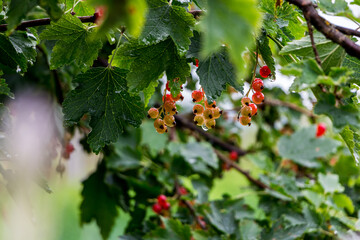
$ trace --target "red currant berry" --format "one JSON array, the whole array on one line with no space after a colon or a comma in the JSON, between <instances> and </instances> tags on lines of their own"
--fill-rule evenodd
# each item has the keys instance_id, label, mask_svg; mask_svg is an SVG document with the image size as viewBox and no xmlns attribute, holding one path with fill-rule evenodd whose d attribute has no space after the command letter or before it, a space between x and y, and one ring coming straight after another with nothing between
<instances>
[{"instance_id":1,"label":"red currant berry","mask_svg":"<svg viewBox=\"0 0 360 240\"><path fill-rule=\"evenodd\" d=\"M198 90L194 90L192 93L193 102L200 102L203 98L204 95L202 91Z\"/></svg>"},{"instance_id":2,"label":"red currant berry","mask_svg":"<svg viewBox=\"0 0 360 240\"><path fill-rule=\"evenodd\" d=\"M169 82L167 82L166 85L166 90L169 91L171 90L169 86Z\"/></svg>"},{"instance_id":3,"label":"red currant berry","mask_svg":"<svg viewBox=\"0 0 360 240\"><path fill-rule=\"evenodd\" d=\"M181 186L180 188L179 186L179 194L182 195L187 195L188 193L186 189L187 188L185 188Z\"/></svg>"},{"instance_id":4,"label":"red currant berry","mask_svg":"<svg viewBox=\"0 0 360 240\"><path fill-rule=\"evenodd\" d=\"M152 209L155 213L160 214L162 210L162 208L160 204L159 203L155 203L154 205L153 203Z\"/></svg>"},{"instance_id":5,"label":"red currant berry","mask_svg":"<svg viewBox=\"0 0 360 240\"><path fill-rule=\"evenodd\" d=\"M246 97L242 98L241 102L243 106L246 106L244 105L249 106L250 102L251 102L250 98Z\"/></svg>"},{"instance_id":6,"label":"red currant berry","mask_svg":"<svg viewBox=\"0 0 360 240\"><path fill-rule=\"evenodd\" d=\"M150 108L148 112L148 113L147 117L149 118L156 119L158 117L159 113L159 112L157 108Z\"/></svg>"},{"instance_id":7,"label":"red currant berry","mask_svg":"<svg viewBox=\"0 0 360 240\"><path fill-rule=\"evenodd\" d=\"M164 102L173 101L171 94L166 94L165 98L163 95L162 100Z\"/></svg>"},{"instance_id":8,"label":"red currant berry","mask_svg":"<svg viewBox=\"0 0 360 240\"><path fill-rule=\"evenodd\" d=\"M158 203L162 206L167 200L167 197L166 196L162 194L163 195L159 195L157 198Z\"/></svg>"},{"instance_id":9,"label":"red currant berry","mask_svg":"<svg viewBox=\"0 0 360 240\"><path fill-rule=\"evenodd\" d=\"M205 101L205 107L208 108L216 108L216 101L214 101L210 103L207 101Z\"/></svg>"},{"instance_id":10,"label":"red currant berry","mask_svg":"<svg viewBox=\"0 0 360 240\"><path fill-rule=\"evenodd\" d=\"M176 110L176 106L175 102L171 101L168 101L164 103L164 108L166 112L175 112Z\"/></svg>"},{"instance_id":11,"label":"red currant berry","mask_svg":"<svg viewBox=\"0 0 360 240\"><path fill-rule=\"evenodd\" d=\"M252 97L253 102L256 104L261 104L264 100L264 94L260 92L255 92Z\"/></svg>"},{"instance_id":12,"label":"red currant berry","mask_svg":"<svg viewBox=\"0 0 360 240\"><path fill-rule=\"evenodd\" d=\"M229 155L229 157L232 161L236 161L238 159L238 155L236 151L231 151Z\"/></svg>"},{"instance_id":13,"label":"red currant berry","mask_svg":"<svg viewBox=\"0 0 360 240\"><path fill-rule=\"evenodd\" d=\"M180 93L175 97L172 96L172 100L174 101L178 101L181 100L181 102L184 98L182 94Z\"/></svg>"},{"instance_id":14,"label":"red currant berry","mask_svg":"<svg viewBox=\"0 0 360 240\"><path fill-rule=\"evenodd\" d=\"M203 114L204 110L204 107L202 105L198 104L197 104L195 105L194 105L193 109L193 113L197 115L202 114Z\"/></svg>"},{"instance_id":15,"label":"red currant berry","mask_svg":"<svg viewBox=\"0 0 360 240\"><path fill-rule=\"evenodd\" d=\"M326 131L326 125L324 123L320 123L317 125L317 129L316 136L318 138L324 135Z\"/></svg>"},{"instance_id":16,"label":"red currant berry","mask_svg":"<svg viewBox=\"0 0 360 240\"><path fill-rule=\"evenodd\" d=\"M161 205L162 209L167 210L171 207L170 203L166 202Z\"/></svg>"},{"instance_id":17,"label":"red currant berry","mask_svg":"<svg viewBox=\"0 0 360 240\"><path fill-rule=\"evenodd\" d=\"M241 109L241 115L243 116L247 116L251 117L252 115L251 116L252 112L252 108L249 106L243 106Z\"/></svg>"},{"instance_id":18,"label":"red currant berry","mask_svg":"<svg viewBox=\"0 0 360 240\"><path fill-rule=\"evenodd\" d=\"M251 118L247 116L242 116L239 118L239 122L243 125L246 126L244 125L249 125L250 126L251 125L250 121L251 123Z\"/></svg>"},{"instance_id":19,"label":"red currant berry","mask_svg":"<svg viewBox=\"0 0 360 240\"><path fill-rule=\"evenodd\" d=\"M65 148L65 151L68 153L72 153L75 149L72 143L68 143Z\"/></svg>"},{"instance_id":20,"label":"red currant berry","mask_svg":"<svg viewBox=\"0 0 360 240\"><path fill-rule=\"evenodd\" d=\"M255 79L252 85L252 89L253 88L255 92L260 92L264 89L264 85L262 80L257 78L258 79Z\"/></svg>"},{"instance_id":21,"label":"red currant berry","mask_svg":"<svg viewBox=\"0 0 360 240\"><path fill-rule=\"evenodd\" d=\"M261 76L261 77L266 78L271 74L271 71L268 66L264 66L262 67L261 67L259 72Z\"/></svg>"},{"instance_id":22,"label":"red currant berry","mask_svg":"<svg viewBox=\"0 0 360 240\"><path fill-rule=\"evenodd\" d=\"M251 112L252 116L257 114L257 105L253 103L249 103L251 104L249 105L252 109L252 114Z\"/></svg>"},{"instance_id":23,"label":"red currant berry","mask_svg":"<svg viewBox=\"0 0 360 240\"><path fill-rule=\"evenodd\" d=\"M199 67L199 60L197 59L195 59L195 66L198 67Z\"/></svg>"}]
</instances>

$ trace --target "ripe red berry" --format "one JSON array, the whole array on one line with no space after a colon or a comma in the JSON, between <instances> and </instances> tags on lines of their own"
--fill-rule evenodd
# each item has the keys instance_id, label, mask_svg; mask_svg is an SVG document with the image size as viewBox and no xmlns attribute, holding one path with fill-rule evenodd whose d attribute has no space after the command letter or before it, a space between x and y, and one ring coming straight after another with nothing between
<instances>
[{"instance_id":1,"label":"ripe red berry","mask_svg":"<svg viewBox=\"0 0 360 240\"><path fill-rule=\"evenodd\" d=\"M236 161L238 159L238 155L236 151L231 151L229 155L229 158L234 161Z\"/></svg>"},{"instance_id":2,"label":"ripe red berry","mask_svg":"<svg viewBox=\"0 0 360 240\"><path fill-rule=\"evenodd\" d=\"M68 143L65 148L65 151L68 153L72 153L75 149L73 145L74 144Z\"/></svg>"},{"instance_id":3,"label":"ripe red berry","mask_svg":"<svg viewBox=\"0 0 360 240\"><path fill-rule=\"evenodd\" d=\"M171 90L169 86L169 82L167 82L166 85L166 90L169 91Z\"/></svg>"},{"instance_id":4,"label":"ripe red berry","mask_svg":"<svg viewBox=\"0 0 360 240\"><path fill-rule=\"evenodd\" d=\"M194 90L192 93L193 102L200 102L203 98L204 95L202 91L198 90Z\"/></svg>"},{"instance_id":5,"label":"ripe red berry","mask_svg":"<svg viewBox=\"0 0 360 240\"><path fill-rule=\"evenodd\" d=\"M178 95L174 97L172 95L172 99L173 101L177 101L181 100L181 102L184 98L182 94L180 92Z\"/></svg>"},{"instance_id":6,"label":"ripe red berry","mask_svg":"<svg viewBox=\"0 0 360 240\"><path fill-rule=\"evenodd\" d=\"M168 202L166 202L161 205L162 209L167 210L171 207L170 203Z\"/></svg>"},{"instance_id":7,"label":"ripe red berry","mask_svg":"<svg viewBox=\"0 0 360 240\"><path fill-rule=\"evenodd\" d=\"M268 66L264 66L262 67L261 67L259 72L261 76L261 77L266 78L271 74L271 71Z\"/></svg>"},{"instance_id":8,"label":"ripe red berry","mask_svg":"<svg viewBox=\"0 0 360 240\"><path fill-rule=\"evenodd\" d=\"M195 66L198 67L199 67L199 60L197 59L195 59Z\"/></svg>"},{"instance_id":9,"label":"ripe red berry","mask_svg":"<svg viewBox=\"0 0 360 240\"><path fill-rule=\"evenodd\" d=\"M251 112L252 116L256 114L257 114L257 105L253 103L249 103L251 104L249 105L252 109L252 114Z\"/></svg>"},{"instance_id":10,"label":"ripe red berry","mask_svg":"<svg viewBox=\"0 0 360 240\"><path fill-rule=\"evenodd\" d=\"M252 88L253 88L255 92L260 92L264 89L264 85L262 80L257 78L253 81Z\"/></svg>"},{"instance_id":11,"label":"ripe red berry","mask_svg":"<svg viewBox=\"0 0 360 240\"><path fill-rule=\"evenodd\" d=\"M159 195L157 198L158 203L162 206L162 204L163 204L167 201L167 197L166 196L162 194L163 195Z\"/></svg>"},{"instance_id":12,"label":"ripe red berry","mask_svg":"<svg viewBox=\"0 0 360 240\"><path fill-rule=\"evenodd\" d=\"M165 99L164 97L163 95L162 101L164 102L173 101L171 94L166 94Z\"/></svg>"},{"instance_id":13,"label":"ripe red berry","mask_svg":"<svg viewBox=\"0 0 360 240\"><path fill-rule=\"evenodd\" d=\"M324 123L320 123L317 125L317 129L316 136L318 138L324 135L326 131L326 125Z\"/></svg>"},{"instance_id":14,"label":"ripe red berry","mask_svg":"<svg viewBox=\"0 0 360 240\"><path fill-rule=\"evenodd\" d=\"M155 203L154 205L153 203L152 209L155 213L160 214L162 210L162 208L160 204L159 203Z\"/></svg>"},{"instance_id":15,"label":"ripe red berry","mask_svg":"<svg viewBox=\"0 0 360 240\"><path fill-rule=\"evenodd\" d=\"M252 99L255 104L261 104L264 100L264 94L260 92L256 92L252 95Z\"/></svg>"},{"instance_id":16,"label":"ripe red berry","mask_svg":"<svg viewBox=\"0 0 360 240\"><path fill-rule=\"evenodd\" d=\"M185 188L181 186L180 188L179 186L179 191L180 195L187 195L188 193L186 189L187 188Z\"/></svg>"}]
</instances>

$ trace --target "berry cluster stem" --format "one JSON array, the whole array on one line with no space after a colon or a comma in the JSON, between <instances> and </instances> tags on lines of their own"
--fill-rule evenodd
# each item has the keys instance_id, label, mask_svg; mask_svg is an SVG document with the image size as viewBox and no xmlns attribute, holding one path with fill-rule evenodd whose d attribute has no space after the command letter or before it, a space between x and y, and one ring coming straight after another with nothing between
<instances>
[{"instance_id":1,"label":"berry cluster stem","mask_svg":"<svg viewBox=\"0 0 360 240\"><path fill-rule=\"evenodd\" d=\"M120 34L120 36L114 52L108 66L110 68L112 67L112 63L115 56L121 43L121 40L124 33L121 31Z\"/></svg>"},{"instance_id":2,"label":"berry cluster stem","mask_svg":"<svg viewBox=\"0 0 360 240\"><path fill-rule=\"evenodd\" d=\"M258 47L258 44L256 44L256 50L255 63L253 71L252 80L250 84L250 87L247 93L246 92L246 96L247 98L252 88L252 84L255 78L257 65L258 65L258 54L259 56L258 51L259 51Z\"/></svg>"}]
</instances>

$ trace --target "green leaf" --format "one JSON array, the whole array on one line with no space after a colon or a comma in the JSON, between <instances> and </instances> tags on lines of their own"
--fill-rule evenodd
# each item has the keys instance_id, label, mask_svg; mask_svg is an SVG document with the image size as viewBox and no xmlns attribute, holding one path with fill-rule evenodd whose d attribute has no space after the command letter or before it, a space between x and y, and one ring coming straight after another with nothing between
<instances>
[{"instance_id":1,"label":"green leaf","mask_svg":"<svg viewBox=\"0 0 360 240\"><path fill-rule=\"evenodd\" d=\"M256 240L260 238L261 229L257 223L251 220L242 220L239 227L240 237L241 240Z\"/></svg>"},{"instance_id":2,"label":"green leaf","mask_svg":"<svg viewBox=\"0 0 360 240\"><path fill-rule=\"evenodd\" d=\"M229 47L229 54L232 62L236 68L238 76L243 76L245 63L242 57L242 52L251 47L254 42L253 39L253 32L256 31L261 21L261 14L257 9L255 0L213 0L208 2L208 7L207 12L202 21L204 33L204 43L203 48L204 56L208 56L212 53L217 51L222 44L227 44ZM225 26L232 26L230 27L223 27Z\"/></svg>"},{"instance_id":3,"label":"green leaf","mask_svg":"<svg viewBox=\"0 0 360 240\"><path fill-rule=\"evenodd\" d=\"M347 54L344 59L342 66L347 67L353 71L352 78L357 81L358 84L360 84L360 60L358 58L354 57L351 56Z\"/></svg>"},{"instance_id":4,"label":"green leaf","mask_svg":"<svg viewBox=\"0 0 360 240\"><path fill-rule=\"evenodd\" d=\"M210 144L202 142L203 143L191 142L185 144L181 144L172 142L168 145L168 149L171 155L182 156L185 160L195 172L202 173L209 176L211 173L209 167L216 169L218 166L218 159L212 148Z\"/></svg>"},{"instance_id":5,"label":"green leaf","mask_svg":"<svg viewBox=\"0 0 360 240\"><path fill-rule=\"evenodd\" d=\"M141 142L140 144L148 147L150 151L150 154L154 157L162 151L164 150L168 141L168 138L166 134L157 134L154 127L153 122L154 121L144 121L142 125L141 126L142 133Z\"/></svg>"},{"instance_id":6,"label":"green leaf","mask_svg":"<svg viewBox=\"0 0 360 240\"><path fill-rule=\"evenodd\" d=\"M59 5L59 4L58 0L45 0L47 1L42 0L38 0L38 4L43 8L44 8L52 20L56 20L55 21L61 18L63 14L63 12Z\"/></svg>"},{"instance_id":7,"label":"green leaf","mask_svg":"<svg viewBox=\"0 0 360 240\"><path fill-rule=\"evenodd\" d=\"M345 208L351 215L354 211L354 206L352 201L351 198L344 194L336 194L333 196L333 200L336 205L340 208Z\"/></svg>"},{"instance_id":8,"label":"green leaf","mask_svg":"<svg viewBox=\"0 0 360 240\"><path fill-rule=\"evenodd\" d=\"M153 45L142 45L137 42L133 41L125 44L120 47L117 53L117 60L113 62L114 67L127 61L127 67L131 60L130 71L127 77L128 83L132 91L140 91L145 89L154 81L158 80L165 70L169 82L179 78L179 84L183 84L186 80L186 77L190 75L190 69L189 65L186 61L185 57L181 57L178 55L176 47L174 43L170 38L166 40Z\"/></svg>"},{"instance_id":9,"label":"green leaf","mask_svg":"<svg viewBox=\"0 0 360 240\"><path fill-rule=\"evenodd\" d=\"M360 136L359 132L355 131L347 126L340 132L340 134L345 142L354 159L356 163L359 163L360 161Z\"/></svg>"},{"instance_id":10,"label":"green leaf","mask_svg":"<svg viewBox=\"0 0 360 240\"><path fill-rule=\"evenodd\" d=\"M111 29L116 28L120 26L125 26L128 33L135 37L139 36L143 28L145 22L145 18L147 10L146 0L121 0L123 1L115 0L87 0L95 6L101 6L106 9L103 20L97 31L98 35L103 35Z\"/></svg>"},{"instance_id":11,"label":"green leaf","mask_svg":"<svg viewBox=\"0 0 360 240\"><path fill-rule=\"evenodd\" d=\"M146 108L151 98L155 92L156 89L159 84L159 81L154 81L150 83L148 87L143 90L144 96L144 102Z\"/></svg>"},{"instance_id":12,"label":"green leaf","mask_svg":"<svg viewBox=\"0 0 360 240\"><path fill-rule=\"evenodd\" d=\"M335 174L328 173L325 175L321 173L319 173L318 178L318 180L320 184L324 190L325 193L329 193L340 192L344 191L344 187L339 183L339 176Z\"/></svg>"},{"instance_id":13,"label":"green leaf","mask_svg":"<svg viewBox=\"0 0 360 240\"><path fill-rule=\"evenodd\" d=\"M320 83L330 85L340 85L343 83L347 83L350 78L350 77L353 72L351 71L346 67L332 67L329 73L328 72L328 76L319 76L318 81Z\"/></svg>"},{"instance_id":14,"label":"green leaf","mask_svg":"<svg viewBox=\"0 0 360 240\"><path fill-rule=\"evenodd\" d=\"M147 0L149 10L147 14L146 21L143 31L139 39L144 43L148 45L160 42L165 40L169 37L171 37L179 51L181 55L184 55L188 49L190 44L190 39L193 35L191 29L195 22L194 18L191 14L187 12L185 8L178 6L170 6L168 2L164 0Z\"/></svg>"},{"instance_id":15,"label":"green leaf","mask_svg":"<svg viewBox=\"0 0 360 240\"><path fill-rule=\"evenodd\" d=\"M0 78L0 94L6 95L11 98L14 99L14 94L10 91L10 87L9 89L7 82L6 84L5 79Z\"/></svg>"},{"instance_id":16,"label":"green leaf","mask_svg":"<svg viewBox=\"0 0 360 240\"><path fill-rule=\"evenodd\" d=\"M341 129L346 126L349 125L356 127L360 127L360 121L359 110L353 105L349 103L345 105L341 105L339 108L335 106L336 102L335 100L335 96L331 94L328 94L319 99L318 103L315 105L314 112L317 114L324 114L328 116L332 121L335 127Z\"/></svg>"},{"instance_id":17,"label":"green leaf","mask_svg":"<svg viewBox=\"0 0 360 240\"><path fill-rule=\"evenodd\" d=\"M8 30L11 30L17 26L20 22L20 21L26 17L27 13L37 5L37 1L31 0L11 0L10 2L9 9L7 13L8 18L7 20L8 26Z\"/></svg>"},{"instance_id":18,"label":"green leaf","mask_svg":"<svg viewBox=\"0 0 360 240\"><path fill-rule=\"evenodd\" d=\"M162 220L165 226L164 228L159 227L146 235L143 239L154 240L189 240L191 237L191 231L189 226L187 225L183 225L180 221L176 219L172 219L162 218Z\"/></svg>"},{"instance_id":19,"label":"green leaf","mask_svg":"<svg viewBox=\"0 0 360 240\"><path fill-rule=\"evenodd\" d=\"M115 218L119 215L116 206L116 196L114 196L109 187L104 181L105 176L106 172L106 168L104 162L98 166L96 171L86 179L83 183L83 189L81 193L83 200L80 206L80 217L81 223L89 223L93 220L95 220L100 229L103 239L107 239L115 222Z\"/></svg>"},{"instance_id":20,"label":"green leaf","mask_svg":"<svg viewBox=\"0 0 360 240\"><path fill-rule=\"evenodd\" d=\"M334 152L339 145L339 142L332 139L326 137L318 138L315 137L315 128L314 126L307 128L301 129L290 136L282 136L279 140L277 146L280 154L282 158L286 159L290 159L299 164L306 167L313 168L319 167L319 162L315 159L319 157L324 157L333 152Z\"/></svg>"},{"instance_id":21,"label":"green leaf","mask_svg":"<svg viewBox=\"0 0 360 240\"><path fill-rule=\"evenodd\" d=\"M306 224L292 225L288 226L283 220L277 221L275 221L275 223L272 227L270 232L263 234L261 239L282 240L293 240L297 239L303 235L306 230L307 225Z\"/></svg>"},{"instance_id":22,"label":"green leaf","mask_svg":"<svg viewBox=\"0 0 360 240\"><path fill-rule=\"evenodd\" d=\"M319 6L322 11L329 13L333 13L337 14L345 12L349 9L346 1L338 0L333 1L331 0L320 0L319 2Z\"/></svg>"},{"instance_id":23,"label":"green leaf","mask_svg":"<svg viewBox=\"0 0 360 240\"><path fill-rule=\"evenodd\" d=\"M325 199L324 195L321 194L317 192L310 190L303 190L302 193L305 198L317 208L318 208Z\"/></svg>"},{"instance_id":24,"label":"green leaf","mask_svg":"<svg viewBox=\"0 0 360 240\"><path fill-rule=\"evenodd\" d=\"M236 77L234 71L233 65L229 62L227 54L224 47L220 52L215 53L203 60L199 62L199 66L197 70L197 73L200 79L200 83L209 99L214 100L221 95L221 93L225 90L227 85L231 86L243 93L243 86L240 86L236 81Z\"/></svg>"},{"instance_id":25,"label":"green leaf","mask_svg":"<svg viewBox=\"0 0 360 240\"><path fill-rule=\"evenodd\" d=\"M17 53L23 55L27 61L31 64L33 64L36 60L37 53L36 49L36 45L37 45L39 41L36 35L30 32L17 31L12 34L9 37L10 42L11 42L15 49Z\"/></svg>"},{"instance_id":26,"label":"green leaf","mask_svg":"<svg viewBox=\"0 0 360 240\"><path fill-rule=\"evenodd\" d=\"M75 12L76 16L90 16L94 14L95 10L95 8L88 2L90 1L78 1L73 11ZM66 4L66 10L72 9L74 2L73 0L64 0L64 4Z\"/></svg>"},{"instance_id":27,"label":"green leaf","mask_svg":"<svg viewBox=\"0 0 360 240\"><path fill-rule=\"evenodd\" d=\"M95 153L99 152L104 145L117 140L119 136L123 131L124 125L127 123L137 127L141 124L142 119L144 115L144 109L140 97L130 95L127 90L126 75L128 71L120 69L115 67L114 69L108 68L93 68L84 73L79 75L73 81L79 85L69 93L63 104L64 119L69 124L73 124L79 121L85 113L91 115L90 125L92 129L88 136L88 142Z\"/></svg>"},{"instance_id":28,"label":"green leaf","mask_svg":"<svg viewBox=\"0 0 360 240\"><path fill-rule=\"evenodd\" d=\"M265 30L263 30L262 33L258 39L259 46L259 51L263 60L264 60L267 66L269 67L274 78L276 77L275 64L274 58L273 58L271 49L269 45L269 40L267 36L267 34Z\"/></svg>"},{"instance_id":29,"label":"green leaf","mask_svg":"<svg viewBox=\"0 0 360 240\"><path fill-rule=\"evenodd\" d=\"M53 22L41 33L40 38L44 40L57 40L57 41L51 53L50 64L51 69L55 69L73 63L78 64L82 70L89 68L97 57L98 53L102 46L102 43L100 39L95 39L92 33L77 17L67 14L62 17L59 21Z\"/></svg>"},{"instance_id":30,"label":"green leaf","mask_svg":"<svg viewBox=\"0 0 360 240\"><path fill-rule=\"evenodd\" d=\"M211 202L210 205L210 211L206 211L206 215L212 225L219 230L229 235L235 233L236 229L236 222L233 211L227 211L227 209L222 209L219 203L218 205L217 202Z\"/></svg>"},{"instance_id":31,"label":"green leaf","mask_svg":"<svg viewBox=\"0 0 360 240\"><path fill-rule=\"evenodd\" d=\"M345 52L343 48L339 45L334 43L326 38L320 33L314 33L314 39L322 64L322 68L326 74L330 72L331 67L339 67L342 63L345 56ZM287 54L294 54L299 56L308 57L314 60L314 55L309 35L304 38L290 42L280 51L280 54L286 55Z\"/></svg>"},{"instance_id":32,"label":"green leaf","mask_svg":"<svg viewBox=\"0 0 360 240\"><path fill-rule=\"evenodd\" d=\"M20 71L25 72L27 69L27 62L25 56L22 54L17 52L15 48L10 41L9 38L2 34L0 34L0 64L2 64L18 72Z\"/></svg>"}]
</instances>

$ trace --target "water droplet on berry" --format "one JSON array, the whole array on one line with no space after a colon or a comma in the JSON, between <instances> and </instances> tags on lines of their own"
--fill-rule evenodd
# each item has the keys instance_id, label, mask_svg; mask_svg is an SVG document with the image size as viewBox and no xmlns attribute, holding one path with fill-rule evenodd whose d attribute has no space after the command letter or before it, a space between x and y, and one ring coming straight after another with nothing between
<instances>
[{"instance_id":1,"label":"water droplet on berry","mask_svg":"<svg viewBox=\"0 0 360 240\"><path fill-rule=\"evenodd\" d=\"M204 131L208 131L209 130L204 123L202 126L202 128Z\"/></svg>"}]
</instances>

